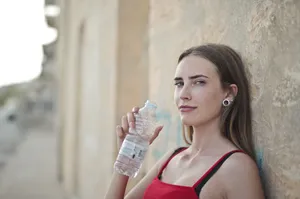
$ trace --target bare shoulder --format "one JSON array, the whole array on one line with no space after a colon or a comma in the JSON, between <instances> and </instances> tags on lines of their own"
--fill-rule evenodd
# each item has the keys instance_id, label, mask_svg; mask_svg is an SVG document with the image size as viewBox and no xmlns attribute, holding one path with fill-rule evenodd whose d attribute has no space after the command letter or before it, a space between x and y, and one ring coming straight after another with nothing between
<instances>
[{"instance_id":1,"label":"bare shoulder","mask_svg":"<svg viewBox=\"0 0 300 199\"><path fill-rule=\"evenodd\" d=\"M261 182L257 165L255 161L251 157L246 154L242 153L235 153L229 158L225 161L223 165L220 173L222 176L222 181L226 195L228 199L242 198L246 199L250 198L263 199L264 197Z\"/></svg>"},{"instance_id":2,"label":"bare shoulder","mask_svg":"<svg viewBox=\"0 0 300 199\"><path fill-rule=\"evenodd\" d=\"M233 173L241 172L239 173L244 174L244 172L258 175L258 168L255 161L249 156L247 154L241 153L234 153L225 161L222 167L223 167L223 171L229 174L233 171L235 172Z\"/></svg>"}]
</instances>

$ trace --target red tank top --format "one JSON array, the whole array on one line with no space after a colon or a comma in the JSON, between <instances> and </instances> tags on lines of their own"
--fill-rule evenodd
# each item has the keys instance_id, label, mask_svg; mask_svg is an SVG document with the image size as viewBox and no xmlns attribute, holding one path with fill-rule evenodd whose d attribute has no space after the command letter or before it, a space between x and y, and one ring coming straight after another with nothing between
<instances>
[{"instance_id":1,"label":"red tank top","mask_svg":"<svg viewBox=\"0 0 300 199\"><path fill-rule=\"evenodd\" d=\"M143 199L180 199L184 198L191 199L199 199L199 196L202 188L205 184L216 172L230 155L237 152L244 152L240 150L235 150L227 153L220 158L194 185L190 187L191 186L185 186L169 184L161 181L161 176L163 171L173 157L182 151L186 149L185 147L177 149L165 163L162 167L158 175L147 188L144 194L144 195Z\"/></svg>"}]
</instances>

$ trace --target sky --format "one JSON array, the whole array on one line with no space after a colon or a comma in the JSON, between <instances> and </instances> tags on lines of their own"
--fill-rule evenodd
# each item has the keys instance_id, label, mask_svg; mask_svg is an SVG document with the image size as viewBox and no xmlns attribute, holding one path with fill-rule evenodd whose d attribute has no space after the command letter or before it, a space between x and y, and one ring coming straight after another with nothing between
<instances>
[{"instance_id":1,"label":"sky","mask_svg":"<svg viewBox=\"0 0 300 199\"><path fill-rule=\"evenodd\" d=\"M43 53L42 45L53 42L57 36L56 30L47 26L45 19L45 15L44 0L0 0L0 87L18 83L26 82L36 78L40 75L42 69Z\"/></svg>"}]
</instances>

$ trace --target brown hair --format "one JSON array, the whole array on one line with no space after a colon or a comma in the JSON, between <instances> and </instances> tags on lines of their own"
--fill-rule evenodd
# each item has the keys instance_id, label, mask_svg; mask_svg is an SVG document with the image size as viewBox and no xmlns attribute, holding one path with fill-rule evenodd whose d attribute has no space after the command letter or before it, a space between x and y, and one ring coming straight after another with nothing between
<instances>
[{"instance_id":1,"label":"brown hair","mask_svg":"<svg viewBox=\"0 0 300 199\"><path fill-rule=\"evenodd\" d=\"M179 56L178 63L186 57L190 55L199 56L208 60L216 66L222 86L225 90L231 84L236 84L238 88L238 92L234 100L230 106L223 108L220 125L222 134L235 145L235 146L244 151L254 159L255 159L252 130L252 117L250 101L250 93L249 82L246 75L246 69L240 55L230 47L222 44L207 44L199 46L193 47L186 50ZM183 125L183 136L186 143L190 145L193 138L193 129L191 126L185 127Z\"/></svg>"}]
</instances>

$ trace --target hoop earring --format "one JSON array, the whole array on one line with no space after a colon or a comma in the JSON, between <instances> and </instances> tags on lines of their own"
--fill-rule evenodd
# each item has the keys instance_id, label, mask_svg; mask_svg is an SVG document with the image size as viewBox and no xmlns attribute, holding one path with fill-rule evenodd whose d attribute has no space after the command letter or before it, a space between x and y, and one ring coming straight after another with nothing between
<instances>
[{"instance_id":1,"label":"hoop earring","mask_svg":"<svg viewBox=\"0 0 300 199\"><path fill-rule=\"evenodd\" d=\"M224 99L222 103L224 107L225 106L226 107L230 105L231 103L232 102L228 99Z\"/></svg>"}]
</instances>

